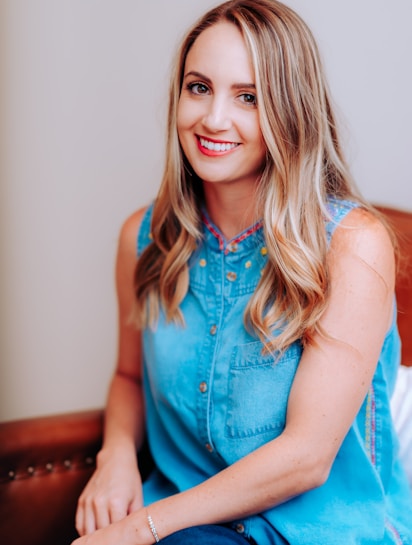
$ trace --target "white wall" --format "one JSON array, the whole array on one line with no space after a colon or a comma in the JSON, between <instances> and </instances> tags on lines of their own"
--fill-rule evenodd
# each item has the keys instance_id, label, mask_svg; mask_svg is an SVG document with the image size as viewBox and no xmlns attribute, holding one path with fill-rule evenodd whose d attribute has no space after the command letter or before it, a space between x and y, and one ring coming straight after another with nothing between
<instances>
[{"instance_id":1,"label":"white wall","mask_svg":"<svg viewBox=\"0 0 412 545\"><path fill-rule=\"evenodd\" d=\"M325 61L334 98L343 114L347 127L347 144L348 154L357 183L366 197L375 202L394 205L412 211L412 177L410 163L412 144L411 130L412 116L412 34L410 30L410 22L412 15L412 4L410 0L348 0L344 2L321 0L289 0L289 5L298 11L310 25L316 36Z\"/></svg>"},{"instance_id":2,"label":"white wall","mask_svg":"<svg viewBox=\"0 0 412 545\"><path fill-rule=\"evenodd\" d=\"M0 418L4 420L102 406L116 351L116 308L113 278L113 268L118 230L124 217L153 197L161 176L169 63L177 40L193 18L217 2L207 0L0 0L0 82L1 145L0 228L1 256L0 297ZM382 0L349 0L343 3L326 0L290 0L289 4L303 15L315 32L323 52L334 96L346 119L349 157L363 194L374 201L412 209L410 160L412 115L411 34L407 26L412 14L410 0L395 0L390 5Z\"/></svg>"}]
</instances>

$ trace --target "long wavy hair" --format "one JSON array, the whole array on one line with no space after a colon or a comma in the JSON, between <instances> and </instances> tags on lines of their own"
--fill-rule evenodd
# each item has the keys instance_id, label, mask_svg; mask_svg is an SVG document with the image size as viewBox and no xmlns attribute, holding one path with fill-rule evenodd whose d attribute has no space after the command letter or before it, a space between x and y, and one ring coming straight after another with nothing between
<instances>
[{"instance_id":1,"label":"long wavy hair","mask_svg":"<svg viewBox=\"0 0 412 545\"><path fill-rule=\"evenodd\" d=\"M317 46L309 28L293 10L276 0L230 0L207 12L189 31L179 49L172 74L168 115L166 161L162 183L154 206L151 232L153 240L138 260L135 275L136 308L140 327L155 325L161 305L168 320L183 320L179 306L188 291L188 260L201 238L200 209L202 198L202 185L185 158L177 134L177 111L187 55L197 38L204 30L221 21L233 23L242 34L249 52L254 72L260 125L267 151L265 164L257 189L257 201L268 251L268 261L260 281L245 310L245 323L264 343L268 350L282 350L299 338L305 344L312 340L327 302L329 281L326 260L327 245L325 223L328 213L326 204L329 196L356 200L367 206L356 191L344 159L328 89ZM274 328L280 330L281 334L273 335Z\"/></svg>"}]
</instances>

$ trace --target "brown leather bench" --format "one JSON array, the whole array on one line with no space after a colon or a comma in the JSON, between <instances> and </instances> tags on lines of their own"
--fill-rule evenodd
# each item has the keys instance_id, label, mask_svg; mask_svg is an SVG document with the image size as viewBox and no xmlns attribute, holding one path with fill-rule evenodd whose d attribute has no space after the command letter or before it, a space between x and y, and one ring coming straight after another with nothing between
<instances>
[{"instance_id":1,"label":"brown leather bench","mask_svg":"<svg viewBox=\"0 0 412 545\"><path fill-rule=\"evenodd\" d=\"M76 536L74 525L74 515L78 496L94 470L96 455L101 445L103 416L103 410L97 410L0 423L0 545L68 545ZM398 308L399 312L398 321L403 344L401 361L406 365L412 365L412 213L386 208L381 208L400 236L401 253L405 258L397 287ZM145 474L151 465L150 456L146 450L138 455Z\"/></svg>"}]
</instances>

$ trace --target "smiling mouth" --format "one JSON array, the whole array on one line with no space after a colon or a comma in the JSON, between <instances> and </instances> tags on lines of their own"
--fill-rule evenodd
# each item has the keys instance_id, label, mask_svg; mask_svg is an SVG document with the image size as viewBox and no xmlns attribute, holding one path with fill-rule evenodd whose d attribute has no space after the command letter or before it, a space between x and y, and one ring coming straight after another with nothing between
<instances>
[{"instance_id":1,"label":"smiling mouth","mask_svg":"<svg viewBox=\"0 0 412 545\"><path fill-rule=\"evenodd\" d=\"M214 142L209 140L202 137L197 137L199 142L202 147L210 151L217 152L226 152L231 150L241 145L237 143L223 142Z\"/></svg>"}]
</instances>

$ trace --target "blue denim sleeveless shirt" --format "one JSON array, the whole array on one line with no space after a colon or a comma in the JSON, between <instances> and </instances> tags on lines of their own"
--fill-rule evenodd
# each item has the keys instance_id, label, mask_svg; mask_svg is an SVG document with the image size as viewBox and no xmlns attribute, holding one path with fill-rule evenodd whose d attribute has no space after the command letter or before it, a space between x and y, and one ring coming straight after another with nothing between
<instances>
[{"instance_id":1,"label":"blue denim sleeveless shirt","mask_svg":"<svg viewBox=\"0 0 412 545\"><path fill-rule=\"evenodd\" d=\"M268 258L262 226L258 223L228 242L205 214L203 225L203 237L189 261L190 280L188 292L180 306L186 325L168 324L162 311L156 328L143 331L144 382L148 438L157 468L144 485L145 504L193 487L279 435L284 430L288 396L302 352L301 343L295 342L275 363L272 355L262 355L262 344L244 328L244 311ZM399 365L400 341L395 319L385 339L375 374L367 396L339 451L327 480L323 485L260 514L232 523L235 529L256 541L258 545L281 544L299 545L412 544L412 501L406 478L397 456L398 443L391 420L389 402ZM332 220L325 222L329 241L338 224L356 204L331 198L329 205ZM142 222L138 238L139 254L150 242L151 207Z\"/></svg>"}]
</instances>

